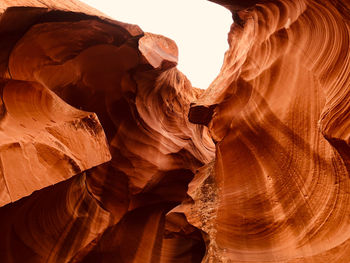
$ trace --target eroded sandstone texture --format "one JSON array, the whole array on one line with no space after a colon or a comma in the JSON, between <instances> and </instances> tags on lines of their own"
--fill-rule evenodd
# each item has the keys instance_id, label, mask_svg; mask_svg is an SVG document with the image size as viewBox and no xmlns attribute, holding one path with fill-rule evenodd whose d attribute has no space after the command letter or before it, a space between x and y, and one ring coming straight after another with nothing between
<instances>
[{"instance_id":1,"label":"eroded sandstone texture","mask_svg":"<svg viewBox=\"0 0 350 263\"><path fill-rule=\"evenodd\" d=\"M206 91L194 88L186 77L176 69L178 52L176 44L166 37L144 32L137 26L110 20L97 11L75 1L1 0L0 37L0 262L91 262L156 263L217 262L350 263L350 121L350 1L283 0L259 1L212 0L231 10L234 20L228 36L229 45L220 74Z\"/></svg>"}]
</instances>

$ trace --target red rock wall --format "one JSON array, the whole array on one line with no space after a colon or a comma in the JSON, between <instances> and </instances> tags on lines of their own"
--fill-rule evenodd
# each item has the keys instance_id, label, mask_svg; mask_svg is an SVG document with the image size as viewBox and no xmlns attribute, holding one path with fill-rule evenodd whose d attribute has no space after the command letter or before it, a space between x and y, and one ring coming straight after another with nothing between
<instances>
[{"instance_id":1,"label":"red rock wall","mask_svg":"<svg viewBox=\"0 0 350 263\"><path fill-rule=\"evenodd\" d=\"M193 88L187 78L176 69L178 51L175 43L165 37L143 32L139 27L106 19L84 6L80 10L76 2L50 3L19 2L12 5L41 7L11 7L1 15L0 26L1 43L0 70L1 74L0 133L0 215L0 262L288 262L350 262L349 147L349 71L350 1L281 0L277 1L234 1L214 0L232 11L235 22L228 35L229 46L220 74L206 91ZM6 1L0 1L0 7L4 9L11 5ZM74 13L66 10L85 12Z\"/></svg>"},{"instance_id":2,"label":"red rock wall","mask_svg":"<svg viewBox=\"0 0 350 263\"><path fill-rule=\"evenodd\" d=\"M191 224L202 229L208 229L208 253L205 260L212 262L350 262L348 241L350 236L349 214L349 147L348 143L349 89L350 78L349 71L349 2L323 1L260 1L255 6L239 11L237 6L228 6L239 18L237 23L232 25L229 35L230 48L225 57L224 65L219 76L200 97L192 109L215 107L208 125L211 136L216 142L216 155L214 169L215 186L219 189L215 196L215 211L206 225L200 219L203 213L201 202L205 192L194 194L194 205L184 210Z\"/></svg>"}]
</instances>

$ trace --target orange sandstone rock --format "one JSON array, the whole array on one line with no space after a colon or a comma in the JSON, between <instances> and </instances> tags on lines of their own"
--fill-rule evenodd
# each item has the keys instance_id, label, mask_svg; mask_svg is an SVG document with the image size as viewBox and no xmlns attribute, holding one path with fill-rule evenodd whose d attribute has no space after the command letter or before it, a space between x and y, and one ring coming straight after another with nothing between
<instances>
[{"instance_id":1,"label":"orange sandstone rock","mask_svg":"<svg viewBox=\"0 0 350 263\"><path fill-rule=\"evenodd\" d=\"M34 82L8 80L2 83L2 95L3 111L0 121L0 154L1 194L0 205L4 205L29 195L34 191L65 180L85 170L110 160L110 155L103 130L95 114L78 110L66 104L56 95L39 84ZM91 156L91 152L96 153Z\"/></svg>"},{"instance_id":2,"label":"orange sandstone rock","mask_svg":"<svg viewBox=\"0 0 350 263\"><path fill-rule=\"evenodd\" d=\"M225 6L236 13L240 22L232 25L229 35L230 48L226 54L222 71L208 89L204 91L192 107L214 107L211 120L208 124L210 134L216 142L216 155L211 176L213 182L203 188L203 180L195 180L191 183L197 186L196 194L189 192L193 200L190 206L186 203L175 209L183 211L191 224L208 233L207 253L203 262L350 262L349 240L350 236L349 211L349 161L348 129L349 79L349 1L258 1L248 9L237 1L225 1ZM206 201L212 213L204 212L210 219L210 224L203 224L203 202L208 187L218 191L210 191L216 204Z\"/></svg>"},{"instance_id":3,"label":"orange sandstone rock","mask_svg":"<svg viewBox=\"0 0 350 263\"><path fill-rule=\"evenodd\" d=\"M4 22L19 14L30 12L36 19L26 20L13 30L17 32L16 38L3 54L3 79L16 79L19 83L33 83L51 94L56 93L65 103L64 108L79 108L78 112L93 112L97 114L107 138L111 159L99 160L95 156L104 152L98 149L87 150L79 155L80 159L86 156L95 161L94 168L87 167L78 171L82 172L71 179L41 190L24 199L0 209L4 215L9 214L4 220L4 232L6 236L0 255L0 260L7 262L28 259L34 262L48 261L53 262L109 262L116 259L127 262L150 262L157 260L168 261L178 257L178 262L201 260L206 250L199 230L195 229L196 237L189 240L185 237L166 235L165 216L169 210L182 202L186 197L187 186L197 169L214 157L214 147L206 128L189 123L187 116L191 101L197 99L201 91L193 88L185 76L175 68L177 61L177 47L173 41L162 36L142 32L138 27L87 15L42 9L25 8L6 9L4 16L11 11L12 15L5 16ZM23 228L24 223L30 221L41 213L34 225L28 229ZM72 132L68 135L84 146L85 140L78 137ZM40 102L30 101L26 104L37 107ZM16 250L27 251L22 255L14 255ZM42 152L40 158L47 158L48 152ZM54 156L50 159L60 161L60 156ZM11 220L19 214L22 220ZM14 248L9 245L19 239ZM51 228L44 232L39 230L46 227ZM20 229L14 233L9 229ZM61 110L54 113L60 116ZM52 209L46 210L51 203ZM34 201L36 209L32 208Z\"/></svg>"},{"instance_id":4,"label":"orange sandstone rock","mask_svg":"<svg viewBox=\"0 0 350 263\"><path fill-rule=\"evenodd\" d=\"M261 1L212 0L231 10L234 21L228 36L229 47L220 73L207 90L194 89L187 78L176 69L178 51L175 43L166 37L144 32L137 26L110 20L100 13L75 1L2 1L0 7L3 11L0 21L1 48L0 57L0 193L1 199L0 218L0 262L125 262L129 263L178 262L271 262L289 263L350 262L349 125L349 73L350 1L281 0Z\"/></svg>"}]
</instances>

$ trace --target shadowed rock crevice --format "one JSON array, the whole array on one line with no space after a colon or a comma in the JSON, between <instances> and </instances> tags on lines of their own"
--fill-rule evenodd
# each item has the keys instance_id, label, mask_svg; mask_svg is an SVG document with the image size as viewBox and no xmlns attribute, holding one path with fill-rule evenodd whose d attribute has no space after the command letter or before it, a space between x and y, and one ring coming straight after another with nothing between
<instances>
[{"instance_id":1,"label":"shadowed rock crevice","mask_svg":"<svg viewBox=\"0 0 350 263\"><path fill-rule=\"evenodd\" d=\"M212 114L213 116L215 106L214 105L210 105L209 107L201 105L191 104L188 117L190 122L194 123L195 124L208 125L212 118Z\"/></svg>"}]
</instances>

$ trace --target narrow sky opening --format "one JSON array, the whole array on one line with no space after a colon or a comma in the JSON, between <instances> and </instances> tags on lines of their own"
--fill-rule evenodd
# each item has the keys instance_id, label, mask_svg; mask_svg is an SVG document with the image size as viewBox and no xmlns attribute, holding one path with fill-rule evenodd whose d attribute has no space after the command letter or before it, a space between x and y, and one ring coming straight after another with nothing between
<instances>
[{"instance_id":1,"label":"narrow sky opening","mask_svg":"<svg viewBox=\"0 0 350 263\"><path fill-rule=\"evenodd\" d=\"M101 11L116 20L139 25L143 31L163 35L172 39L176 42L179 50L179 58L178 69L184 73L195 87L206 89L218 74L222 65L225 51L228 49L227 37L232 21L231 13L223 7L205 0L126 0L80 0Z\"/></svg>"}]
</instances>

